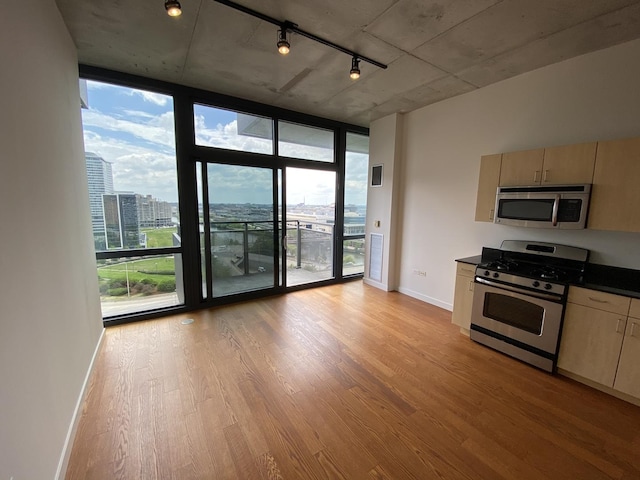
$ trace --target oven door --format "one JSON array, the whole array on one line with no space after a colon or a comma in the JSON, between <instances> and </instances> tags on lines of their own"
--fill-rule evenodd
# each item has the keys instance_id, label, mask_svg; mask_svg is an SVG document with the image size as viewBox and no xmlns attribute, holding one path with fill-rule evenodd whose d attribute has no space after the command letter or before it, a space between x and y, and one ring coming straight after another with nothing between
<instances>
[{"instance_id":1,"label":"oven door","mask_svg":"<svg viewBox=\"0 0 640 480\"><path fill-rule=\"evenodd\" d=\"M505 342L533 352L539 351L546 352L547 356L556 356L564 305L557 300L540 298L531 294L518 292L516 288L510 291L511 287L494 286L476 282L474 289L471 324L471 328L484 334Z\"/></svg>"}]
</instances>

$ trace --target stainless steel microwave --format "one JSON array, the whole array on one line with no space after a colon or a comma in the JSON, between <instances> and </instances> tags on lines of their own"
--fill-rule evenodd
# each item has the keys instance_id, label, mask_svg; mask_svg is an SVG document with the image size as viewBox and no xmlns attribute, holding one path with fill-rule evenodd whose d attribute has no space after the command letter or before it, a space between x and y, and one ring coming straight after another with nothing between
<instances>
[{"instance_id":1,"label":"stainless steel microwave","mask_svg":"<svg viewBox=\"0 0 640 480\"><path fill-rule=\"evenodd\" d=\"M569 229L583 229L586 225L591 189L591 184L582 184L578 185L512 186L498 187L497 191L494 222L503 225L544 228Z\"/></svg>"}]
</instances>

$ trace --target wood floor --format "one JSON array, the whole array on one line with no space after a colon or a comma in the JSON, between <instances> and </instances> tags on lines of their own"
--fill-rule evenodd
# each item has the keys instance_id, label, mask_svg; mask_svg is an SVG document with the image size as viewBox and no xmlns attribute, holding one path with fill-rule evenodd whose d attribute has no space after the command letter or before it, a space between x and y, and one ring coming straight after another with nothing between
<instances>
[{"instance_id":1,"label":"wood floor","mask_svg":"<svg viewBox=\"0 0 640 480\"><path fill-rule=\"evenodd\" d=\"M640 408L560 376L552 376L468 340L450 322L451 313L397 293L387 293L353 281L344 285L327 287L108 329L90 386L68 468L66 479L488 479L640 479ZM182 325L185 318L194 318L194 324Z\"/></svg>"}]
</instances>

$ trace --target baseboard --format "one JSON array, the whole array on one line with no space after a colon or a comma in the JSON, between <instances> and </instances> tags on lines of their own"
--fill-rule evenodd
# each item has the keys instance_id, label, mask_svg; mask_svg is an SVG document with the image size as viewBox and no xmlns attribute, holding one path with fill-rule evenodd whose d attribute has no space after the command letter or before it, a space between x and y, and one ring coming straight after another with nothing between
<instances>
[{"instance_id":1,"label":"baseboard","mask_svg":"<svg viewBox=\"0 0 640 480\"><path fill-rule=\"evenodd\" d=\"M90 379L94 369L95 361L102 345L105 332L105 329L103 328L95 349L82 386L65 441L58 467L55 478L57 480L62 480L65 478L72 448L81 415L80 415L85 398Z\"/></svg>"},{"instance_id":2,"label":"baseboard","mask_svg":"<svg viewBox=\"0 0 640 480\"><path fill-rule=\"evenodd\" d=\"M390 291L388 285L376 281L369 278L364 278L363 280L365 284L369 285L382 290L386 291Z\"/></svg>"},{"instance_id":3,"label":"baseboard","mask_svg":"<svg viewBox=\"0 0 640 480\"><path fill-rule=\"evenodd\" d=\"M412 297L422 301L439 307L449 311L453 311L453 305L449 303L443 302L439 300L419 293L407 288L403 287L399 287L398 291L404 294Z\"/></svg>"},{"instance_id":4,"label":"baseboard","mask_svg":"<svg viewBox=\"0 0 640 480\"><path fill-rule=\"evenodd\" d=\"M590 387L625 401L640 407L640 399L618 391L606 386L585 378L581 376L560 368L558 368L557 373L566 377L584 384Z\"/></svg>"}]
</instances>

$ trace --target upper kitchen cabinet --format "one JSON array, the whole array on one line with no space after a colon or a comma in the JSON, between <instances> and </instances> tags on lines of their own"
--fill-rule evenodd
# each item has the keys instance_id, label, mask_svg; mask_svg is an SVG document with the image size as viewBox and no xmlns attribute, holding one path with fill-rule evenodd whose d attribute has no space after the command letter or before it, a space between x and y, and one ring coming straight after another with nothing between
<instances>
[{"instance_id":1,"label":"upper kitchen cabinet","mask_svg":"<svg viewBox=\"0 0 640 480\"><path fill-rule=\"evenodd\" d=\"M500 186L533 185L587 184L592 183L596 151L596 142L552 147L540 149L506 153L502 155L502 165L500 175Z\"/></svg>"},{"instance_id":2,"label":"upper kitchen cabinet","mask_svg":"<svg viewBox=\"0 0 640 480\"><path fill-rule=\"evenodd\" d=\"M538 149L524 151L510 152L502 154L499 185L501 186L530 185L540 184L542 172L544 153L544 149Z\"/></svg>"},{"instance_id":3,"label":"upper kitchen cabinet","mask_svg":"<svg viewBox=\"0 0 640 480\"><path fill-rule=\"evenodd\" d=\"M596 156L596 142L586 143L545 148L541 177L543 184L590 184L593 180L594 168Z\"/></svg>"},{"instance_id":4,"label":"upper kitchen cabinet","mask_svg":"<svg viewBox=\"0 0 640 480\"><path fill-rule=\"evenodd\" d=\"M640 232L640 189L637 182L640 177L640 138L602 142L598 143L588 224L589 229Z\"/></svg>"},{"instance_id":5,"label":"upper kitchen cabinet","mask_svg":"<svg viewBox=\"0 0 640 480\"><path fill-rule=\"evenodd\" d=\"M500 154L481 156L479 181L478 186L475 221L493 222L494 218L494 211L496 200L496 193L500 178L501 164L502 155Z\"/></svg>"}]
</instances>

